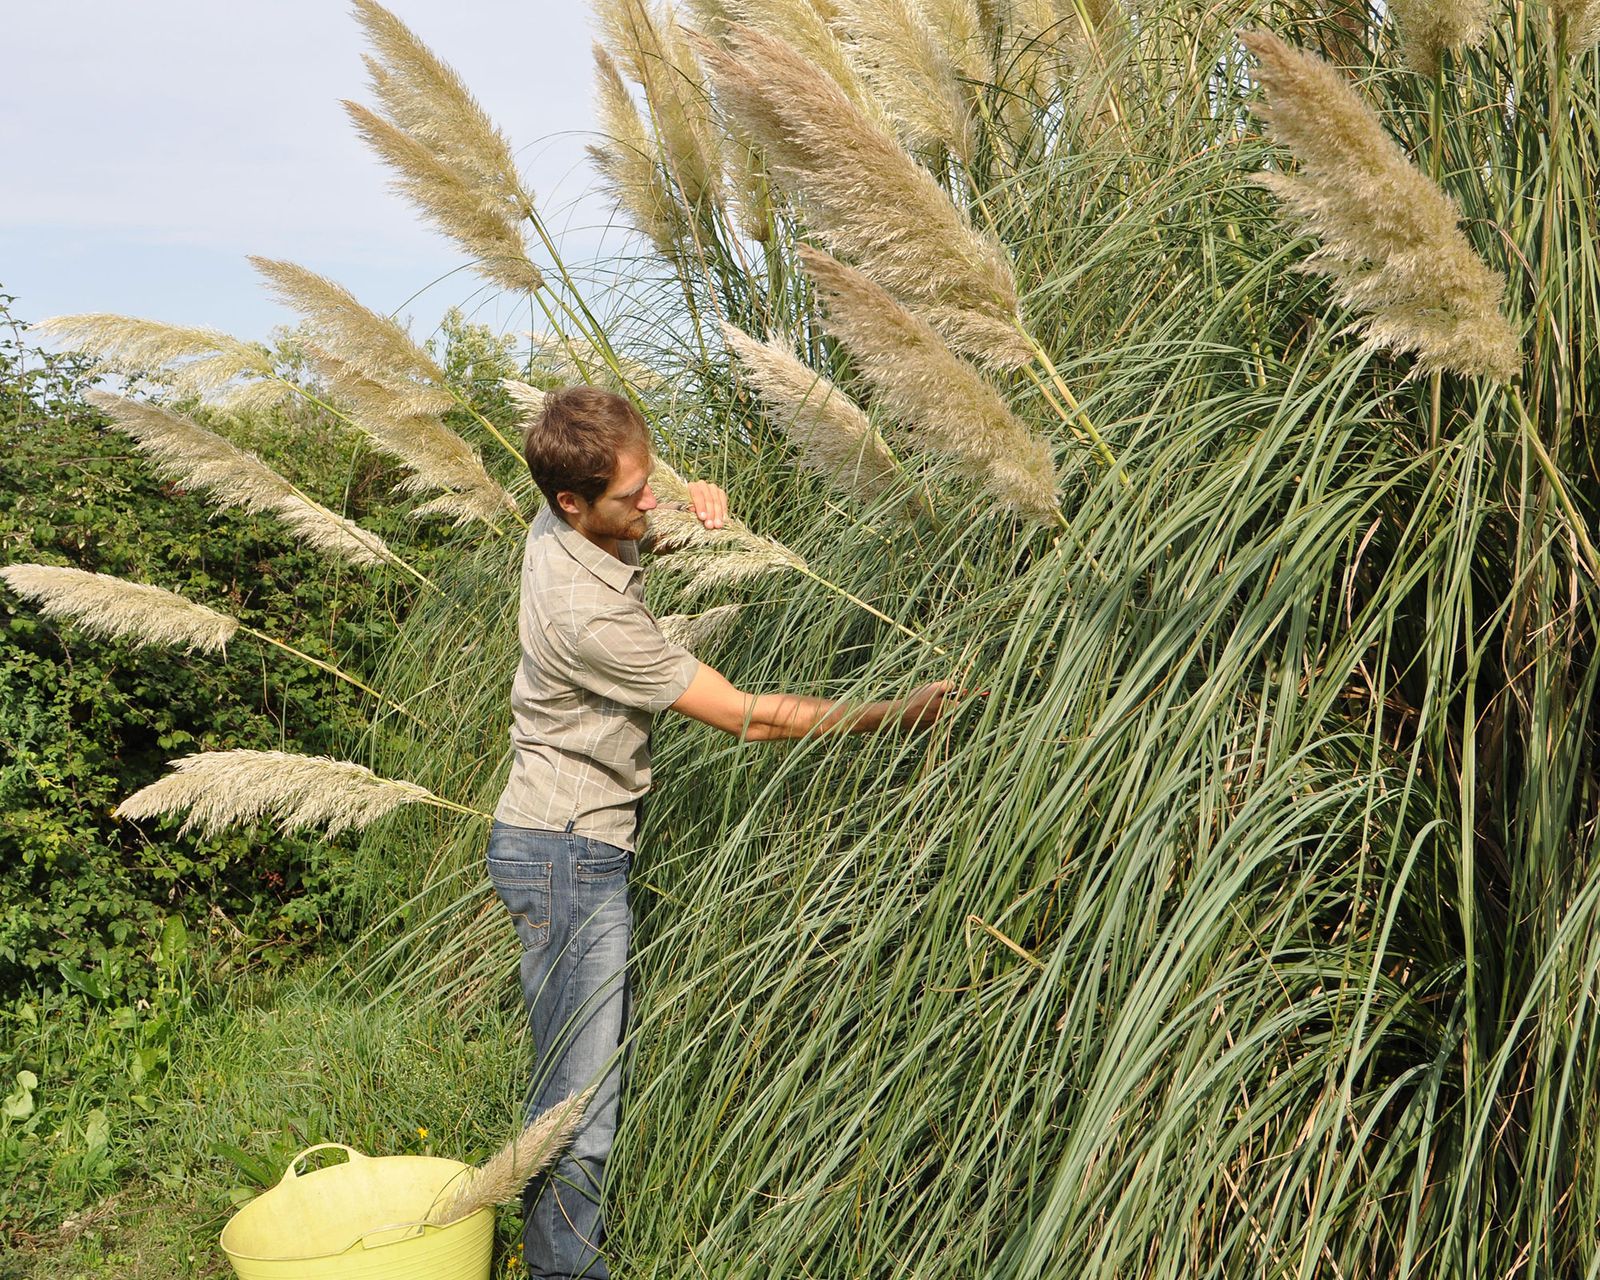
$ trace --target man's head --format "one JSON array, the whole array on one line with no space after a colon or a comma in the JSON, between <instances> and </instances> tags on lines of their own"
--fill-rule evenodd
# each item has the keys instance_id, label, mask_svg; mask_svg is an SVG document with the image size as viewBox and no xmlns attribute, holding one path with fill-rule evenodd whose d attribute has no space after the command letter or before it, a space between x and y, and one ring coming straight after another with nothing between
<instances>
[{"instance_id":1,"label":"man's head","mask_svg":"<svg viewBox=\"0 0 1600 1280\"><path fill-rule=\"evenodd\" d=\"M576 386L548 393L541 413L528 431L523 450L531 475L553 510L593 541L637 540L646 530L645 514L657 504L647 482L651 467L648 429L636 408L623 396L592 386Z\"/></svg>"}]
</instances>

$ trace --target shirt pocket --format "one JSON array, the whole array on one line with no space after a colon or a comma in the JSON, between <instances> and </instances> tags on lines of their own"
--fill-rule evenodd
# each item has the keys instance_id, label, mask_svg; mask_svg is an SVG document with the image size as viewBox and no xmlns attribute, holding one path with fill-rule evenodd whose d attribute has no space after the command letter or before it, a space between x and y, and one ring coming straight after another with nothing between
<instances>
[{"instance_id":1,"label":"shirt pocket","mask_svg":"<svg viewBox=\"0 0 1600 1280\"><path fill-rule=\"evenodd\" d=\"M550 936L552 862L516 861L490 857L487 859L489 876L497 894L508 910L524 950L538 950L548 945Z\"/></svg>"}]
</instances>

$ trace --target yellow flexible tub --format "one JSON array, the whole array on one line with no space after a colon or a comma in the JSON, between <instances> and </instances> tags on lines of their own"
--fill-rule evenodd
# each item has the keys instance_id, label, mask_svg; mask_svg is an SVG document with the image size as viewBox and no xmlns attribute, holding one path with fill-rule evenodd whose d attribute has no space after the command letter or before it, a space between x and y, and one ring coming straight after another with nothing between
<instances>
[{"instance_id":1,"label":"yellow flexible tub","mask_svg":"<svg viewBox=\"0 0 1600 1280\"><path fill-rule=\"evenodd\" d=\"M422 1222L447 1186L469 1169L458 1161L422 1156L368 1157L339 1143L323 1143L295 1155L279 1183L242 1207L222 1230L221 1246L241 1280L486 1280L490 1273L495 1213L488 1206L444 1228ZM329 1147L347 1152L347 1162L297 1174L296 1166L307 1155Z\"/></svg>"}]
</instances>

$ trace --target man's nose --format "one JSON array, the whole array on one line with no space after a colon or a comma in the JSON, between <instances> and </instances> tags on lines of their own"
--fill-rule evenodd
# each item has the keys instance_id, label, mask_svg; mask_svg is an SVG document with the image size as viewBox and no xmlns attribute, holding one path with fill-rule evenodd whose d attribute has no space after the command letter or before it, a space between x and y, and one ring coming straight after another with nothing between
<instances>
[{"instance_id":1,"label":"man's nose","mask_svg":"<svg viewBox=\"0 0 1600 1280\"><path fill-rule=\"evenodd\" d=\"M646 484L636 504L637 509L642 512L647 512L654 509L658 505L657 500L650 487Z\"/></svg>"}]
</instances>

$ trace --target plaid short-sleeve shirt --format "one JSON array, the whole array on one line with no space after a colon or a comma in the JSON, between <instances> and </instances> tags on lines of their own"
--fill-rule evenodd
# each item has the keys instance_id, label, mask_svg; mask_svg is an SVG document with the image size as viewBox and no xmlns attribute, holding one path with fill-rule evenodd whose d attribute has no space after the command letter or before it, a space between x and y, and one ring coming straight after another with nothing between
<instances>
[{"instance_id":1,"label":"plaid short-sleeve shirt","mask_svg":"<svg viewBox=\"0 0 1600 1280\"><path fill-rule=\"evenodd\" d=\"M680 698L699 666L691 652L667 640L646 605L636 543L620 543L621 559L606 553L546 507L529 529L523 561L519 621L521 656L512 691L513 768L494 815L502 823L539 829L572 831L630 850L634 847L637 806L650 784L649 733L653 714Z\"/></svg>"}]
</instances>

